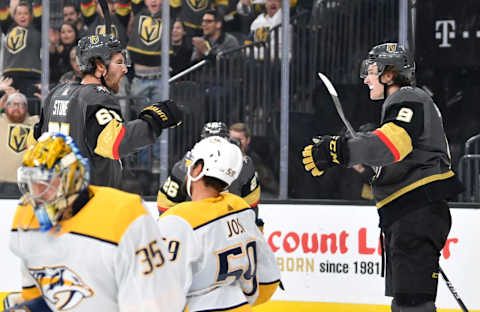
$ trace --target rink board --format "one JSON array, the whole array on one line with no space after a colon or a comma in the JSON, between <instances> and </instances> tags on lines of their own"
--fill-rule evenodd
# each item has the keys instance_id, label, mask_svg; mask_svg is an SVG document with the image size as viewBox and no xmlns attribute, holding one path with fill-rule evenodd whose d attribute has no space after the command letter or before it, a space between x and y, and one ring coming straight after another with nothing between
<instances>
[{"instance_id":1,"label":"rink board","mask_svg":"<svg viewBox=\"0 0 480 312\"><path fill-rule=\"evenodd\" d=\"M273 251L282 270L282 281L285 287L285 291L278 290L273 297L273 301L255 308L255 312L310 311L346 312L351 311L372 311L376 312L389 311L390 298L383 296L383 279L380 275L381 259L379 252L379 239L378 218L375 206L263 204L260 207L260 215L265 221L264 234ZM478 243L480 235L480 210L470 209L452 209L453 224L448 242L441 255L441 265L470 311L480 311L480 298L476 281L480 274L480 248ZM0 247L4 251L0 268L0 292L19 288L19 262L8 249L9 230L16 204L16 200L0 200ZM459 311L458 305L450 293L443 280L440 280L437 302L440 311ZM148 202L149 209L155 211L155 202Z\"/></svg>"}]
</instances>

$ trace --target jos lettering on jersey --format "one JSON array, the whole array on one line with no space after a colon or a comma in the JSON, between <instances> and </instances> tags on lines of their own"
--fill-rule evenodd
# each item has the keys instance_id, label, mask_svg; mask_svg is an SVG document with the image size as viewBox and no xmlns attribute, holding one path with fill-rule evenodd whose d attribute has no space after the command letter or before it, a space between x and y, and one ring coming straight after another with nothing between
<instances>
[{"instance_id":1,"label":"jos lettering on jersey","mask_svg":"<svg viewBox=\"0 0 480 312\"><path fill-rule=\"evenodd\" d=\"M226 225L227 223L228 232L228 236L229 238L235 235L238 235L245 232L245 230L244 228L239 221L238 218L234 218L234 219L227 220Z\"/></svg>"},{"instance_id":2,"label":"jos lettering on jersey","mask_svg":"<svg viewBox=\"0 0 480 312\"><path fill-rule=\"evenodd\" d=\"M53 110L53 115L58 116L66 116L67 114L67 112L69 100L56 100L54 101Z\"/></svg>"}]
</instances>

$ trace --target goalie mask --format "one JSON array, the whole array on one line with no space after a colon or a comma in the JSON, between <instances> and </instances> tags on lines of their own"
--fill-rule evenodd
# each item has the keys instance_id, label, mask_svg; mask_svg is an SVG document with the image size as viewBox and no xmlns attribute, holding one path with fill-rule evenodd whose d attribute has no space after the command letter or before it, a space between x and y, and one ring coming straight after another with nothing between
<instances>
[{"instance_id":1,"label":"goalie mask","mask_svg":"<svg viewBox=\"0 0 480 312\"><path fill-rule=\"evenodd\" d=\"M360 77L363 79L367 77L369 65L377 65L378 71L378 76L382 75L386 67L390 65L395 67L399 72L399 74L404 76L411 81L414 81L415 65L413 58L404 47L395 43L386 43L373 47L370 51L367 59L362 62L360 73Z\"/></svg>"},{"instance_id":2,"label":"goalie mask","mask_svg":"<svg viewBox=\"0 0 480 312\"><path fill-rule=\"evenodd\" d=\"M187 184L186 186L188 195L191 197L191 182L198 181L204 176L215 178L227 184L227 188L239 176L243 163L243 156L239 147L231 143L227 139L217 136L210 136L197 143L189 153L187 157ZM203 169L197 177L191 177L191 171L194 166L199 160L203 160Z\"/></svg>"},{"instance_id":3,"label":"goalie mask","mask_svg":"<svg viewBox=\"0 0 480 312\"><path fill-rule=\"evenodd\" d=\"M37 144L28 149L23 158L23 165L18 169L17 178L20 190L24 195L25 202L32 205L40 226L40 231L47 231L61 221L70 218L72 214L71 208L73 203L78 196L79 192L87 188L89 181L90 168L88 159L82 156L77 146L71 137L56 133L44 133L39 139Z\"/></svg>"}]
</instances>

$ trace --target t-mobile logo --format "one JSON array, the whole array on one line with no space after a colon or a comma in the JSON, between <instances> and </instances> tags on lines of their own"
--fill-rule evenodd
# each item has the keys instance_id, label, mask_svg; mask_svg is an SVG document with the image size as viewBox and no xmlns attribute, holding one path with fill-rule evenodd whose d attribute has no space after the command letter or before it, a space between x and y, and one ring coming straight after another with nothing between
<instances>
[{"instance_id":1,"label":"t-mobile logo","mask_svg":"<svg viewBox=\"0 0 480 312\"><path fill-rule=\"evenodd\" d=\"M455 37L455 28L456 28L454 20L438 20L440 21L436 21L435 26L435 37L437 40L441 40L439 47L444 48L452 47L451 46L450 42L449 44L449 39L454 39Z\"/></svg>"}]
</instances>

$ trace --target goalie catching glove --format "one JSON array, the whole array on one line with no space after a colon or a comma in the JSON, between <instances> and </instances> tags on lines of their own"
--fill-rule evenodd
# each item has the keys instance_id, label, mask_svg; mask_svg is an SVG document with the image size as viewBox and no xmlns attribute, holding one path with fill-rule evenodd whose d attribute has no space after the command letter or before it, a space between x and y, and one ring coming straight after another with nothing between
<instances>
[{"instance_id":1,"label":"goalie catching glove","mask_svg":"<svg viewBox=\"0 0 480 312\"><path fill-rule=\"evenodd\" d=\"M181 124L183 120L183 111L178 107L174 101L170 100L161 101L146 107L140 112L139 118L148 122L155 133L158 137L161 133L162 129L170 127L175 127Z\"/></svg>"},{"instance_id":2,"label":"goalie catching glove","mask_svg":"<svg viewBox=\"0 0 480 312\"><path fill-rule=\"evenodd\" d=\"M314 176L321 176L324 172L325 169L339 165L343 165L347 163L347 155L348 155L346 142L346 138L339 136L332 136L326 135L313 138L314 145L309 145L305 147L302 153L305 170L310 172Z\"/></svg>"}]
</instances>

